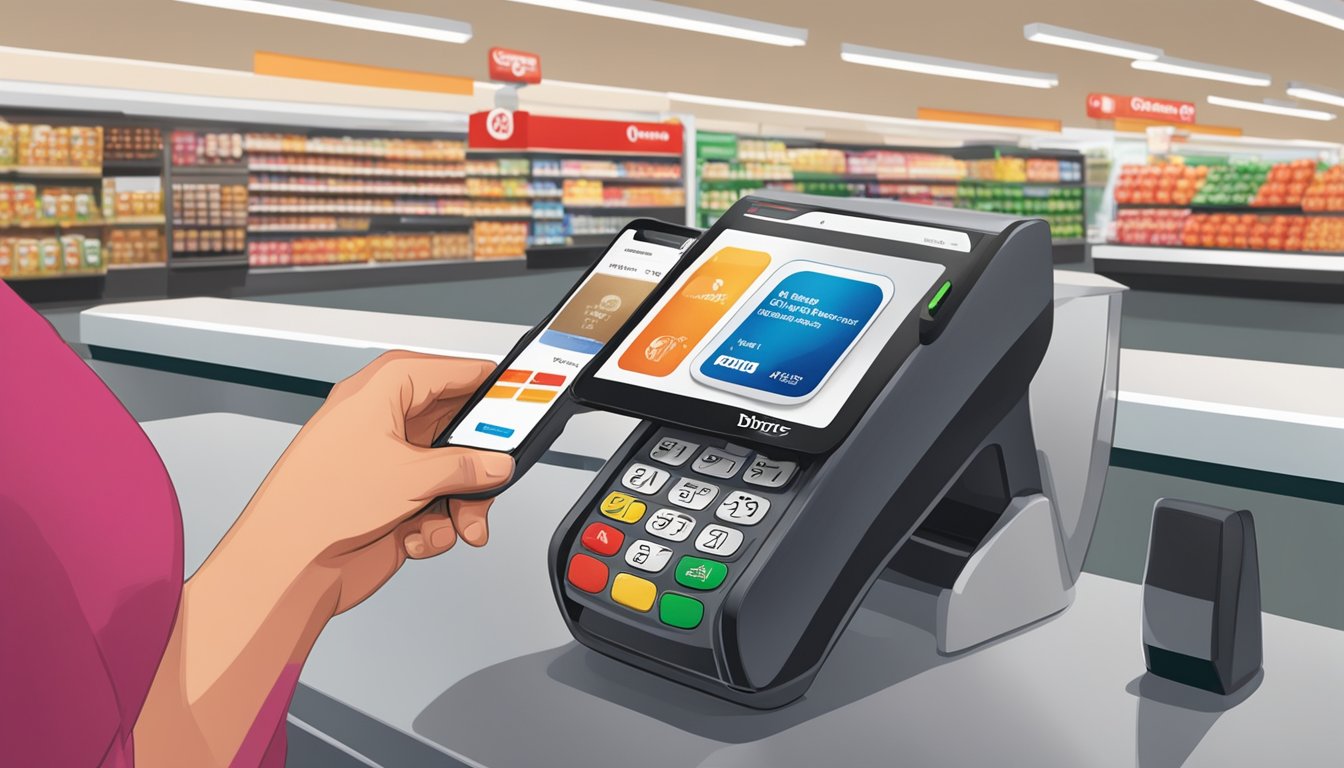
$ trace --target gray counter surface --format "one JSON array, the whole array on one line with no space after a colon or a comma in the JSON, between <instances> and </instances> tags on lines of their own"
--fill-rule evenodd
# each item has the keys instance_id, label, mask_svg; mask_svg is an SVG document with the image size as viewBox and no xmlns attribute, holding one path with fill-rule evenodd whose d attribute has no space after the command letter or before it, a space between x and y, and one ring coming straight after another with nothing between
<instances>
[{"instance_id":1,"label":"gray counter surface","mask_svg":"<svg viewBox=\"0 0 1344 768\"><path fill-rule=\"evenodd\" d=\"M1255 690L1236 706L1145 677L1139 634L1140 587L1084 573L1072 608L1035 628L954 659L937 656L930 637L898 618L903 610L879 584L847 630L810 692L796 704L766 713L737 707L611 661L572 642L554 605L546 571L546 548L553 529L591 477L591 471L542 464L497 500L491 513L492 543L482 551L460 546L446 556L409 565L368 602L331 622L304 669L291 718L367 765L578 766L1035 766L1186 766L1340 765L1344 755L1344 632L1272 615L1264 616L1265 671ZM189 573L223 534L298 427L234 414L211 413L144 424L173 476L183 507ZM584 445L611 446L612 437L595 421Z\"/></svg>"}]
</instances>

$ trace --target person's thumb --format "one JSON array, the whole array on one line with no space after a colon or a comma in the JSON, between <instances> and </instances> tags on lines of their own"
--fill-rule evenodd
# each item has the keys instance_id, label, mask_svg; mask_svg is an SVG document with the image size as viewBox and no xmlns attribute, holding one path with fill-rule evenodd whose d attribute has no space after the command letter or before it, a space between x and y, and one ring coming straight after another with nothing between
<instances>
[{"instance_id":1,"label":"person's thumb","mask_svg":"<svg viewBox=\"0 0 1344 768\"><path fill-rule=\"evenodd\" d=\"M407 492L412 499L429 500L440 496L480 492L502 485L511 477L515 465L509 454L458 447L434 448L411 448L410 459L406 467Z\"/></svg>"}]
</instances>

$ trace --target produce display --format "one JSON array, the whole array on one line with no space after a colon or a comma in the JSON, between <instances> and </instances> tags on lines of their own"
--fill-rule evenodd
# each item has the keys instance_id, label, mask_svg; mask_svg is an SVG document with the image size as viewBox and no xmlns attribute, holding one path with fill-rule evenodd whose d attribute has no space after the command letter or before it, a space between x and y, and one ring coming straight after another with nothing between
<instances>
[{"instance_id":1,"label":"produce display","mask_svg":"<svg viewBox=\"0 0 1344 768\"><path fill-rule=\"evenodd\" d=\"M1344 165L1335 165L1316 175L1304 192L1301 204L1304 211L1311 212L1344 212Z\"/></svg>"},{"instance_id":2,"label":"produce display","mask_svg":"<svg viewBox=\"0 0 1344 768\"><path fill-rule=\"evenodd\" d=\"M1115 188L1114 196L1117 203L1124 204L1190 205L1210 171L1210 166L1198 166L1175 163L1142 165L1132 164L1122 166Z\"/></svg>"},{"instance_id":3,"label":"produce display","mask_svg":"<svg viewBox=\"0 0 1344 768\"><path fill-rule=\"evenodd\" d=\"M1310 159L1302 159L1289 163L1277 164L1269 168L1265 180L1248 203L1253 207L1301 207L1305 193L1316 175L1317 163Z\"/></svg>"},{"instance_id":4,"label":"produce display","mask_svg":"<svg viewBox=\"0 0 1344 768\"><path fill-rule=\"evenodd\" d=\"M1158 209L1154 210L1122 210L1118 211L1113 242L1135 245L1299 252L1321 252L1344 253L1344 218L1297 215L1274 215L1250 213L1193 213L1188 209Z\"/></svg>"},{"instance_id":5,"label":"produce display","mask_svg":"<svg viewBox=\"0 0 1344 768\"><path fill-rule=\"evenodd\" d=\"M992 157L964 160L948 152L866 148L789 147L785 141L745 139L728 134L698 132L697 145L701 158L698 198L698 224L707 226L742 197L763 191L777 190L840 197L892 198L912 203L965 208L1046 218L1056 240L1074 240L1084 238L1083 157L1025 157L997 153Z\"/></svg>"},{"instance_id":6,"label":"produce display","mask_svg":"<svg viewBox=\"0 0 1344 768\"><path fill-rule=\"evenodd\" d=\"M1238 164L1213 166L1191 201L1192 206L1249 206L1266 179L1270 168L1267 164L1255 163L1240 163Z\"/></svg>"}]
</instances>

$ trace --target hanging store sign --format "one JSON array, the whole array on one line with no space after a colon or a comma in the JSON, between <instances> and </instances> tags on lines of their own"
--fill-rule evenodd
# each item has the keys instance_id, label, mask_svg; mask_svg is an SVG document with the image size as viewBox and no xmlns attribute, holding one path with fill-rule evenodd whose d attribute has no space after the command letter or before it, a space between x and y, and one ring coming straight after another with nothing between
<instances>
[{"instance_id":1,"label":"hanging store sign","mask_svg":"<svg viewBox=\"0 0 1344 768\"><path fill-rule=\"evenodd\" d=\"M495 81L537 84L541 82L541 68L539 55L498 47L489 49L488 55L490 79Z\"/></svg>"},{"instance_id":2,"label":"hanging store sign","mask_svg":"<svg viewBox=\"0 0 1344 768\"><path fill-rule=\"evenodd\" d=\"M1145 97L1098 93L1091 93L1086 97L1087 116L1099 119L1134 118L1192 125L1195 121L1195 103Z\"/></svg>"},{"instance_id":3,"label":"hanging store sign","mask_svg":"<svg viewBox=\"0 0 1344 768\"><path fill-rule=\"evenodd\" d=\"M678 123L655 123L582 119L529 114L525 112L497 109L470 115L468 143L471 149L516 149L549 150L611 154L652 154L681 155L683 150L683 127Z\"/></svg>"}]
</instances>

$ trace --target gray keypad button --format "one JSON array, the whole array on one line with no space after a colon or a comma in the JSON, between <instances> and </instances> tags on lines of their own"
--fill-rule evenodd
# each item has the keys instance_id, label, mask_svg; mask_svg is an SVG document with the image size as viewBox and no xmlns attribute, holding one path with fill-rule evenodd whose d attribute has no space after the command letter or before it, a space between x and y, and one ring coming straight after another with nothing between
<instances>
[{"instance_id":1,"label":"gray keypad button","mask_svg":"<svg viewBox=\"0 0 1344 768\"><path fill-rule=\"evenodd\" d=\"M746 484L769 488L779 488L787 484L797 469L796 463L787 461L774 461L758 456L747 468L743 476L743 480Z\"/></svg>"},{"instance_id":2,"label":"gray keypad button","mask_svg":"<svg viewBox=\"0 0 1344 768\"><path fill-rule=\"evenodd\" d=\"M699 447L699 445L674 438L666 437L656 442L650 452L650 457L654 460L670 466L679 467L686 463Z\"/></svg>"},{"instance_id":3,"label":"gray keypad button","mask_svg":"<svg viewBox=\"0 0 1344 768\"><path fill-rule=\"evenodd\" d=\"M683 478L676 483L668 493L669 501L679 506L694 510L703 510L711 503L718 494L718 487L712 484L698 481L687 478Z\"/></svg>"},{"instance_id":4,"label":"gray keypad button","mask_svg":"<svg viewBox=\"0 0 1344 768\"><path fill-rule=\"evenodd\" d=\"M766 499L756 495L740 491L732 491L717 508L715 515L719 520L740 525L754 525L760 522L766 515L770 507L770 502Z\"/></svg>"},{"instance_id":5,"label":"gray keypad button","mask_svg":"<svg viewBox=\"0 0 1344 768\"><path fill-rule=\"evenodd\" d=\"M729 557L737 552L743 541L743 536L742 532L726 526L716 524L712 524L705 527L697 537L694 546L698 551L720 557Z\"/></svg>"},{"instance_id":6,"label":"gray keypad button","mask_svg":"<svg viewBox=\"0 0 1344 768\"><path fill-rule=\"evenodd\" d=\"M678 542L686 540L696 525L695 518L687 514L674 510L665 508L660 509L648 518L644 529L650 534L671 541Z\"/></svg>"},{"instance_id":7,"label":"gray keypad button","mask_svg":"<svg viewBox=\"0 0 1344 768\"><path fill-rule=\"evenodd\" d=\"M695 460L692 465L692 469L697 473L724 479L733 477L746 461L746 457L732 454L716 448L706 448Z\"/></svg>"},{"instance_id":8,"label":"gray keypad button","mask_svg":"<svg viewBox=\"0 0 1344 768\"><path fill-rule=\"evenodd\" d=\"M622 479L622 484L629 489L645 494L653 495L659 492L670 478L670 474L664 470L642 464L638 463L630 465Z\"/></svg>"}]
</instances>

